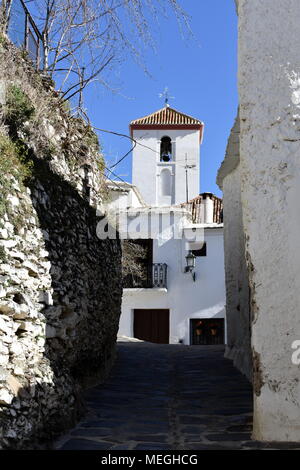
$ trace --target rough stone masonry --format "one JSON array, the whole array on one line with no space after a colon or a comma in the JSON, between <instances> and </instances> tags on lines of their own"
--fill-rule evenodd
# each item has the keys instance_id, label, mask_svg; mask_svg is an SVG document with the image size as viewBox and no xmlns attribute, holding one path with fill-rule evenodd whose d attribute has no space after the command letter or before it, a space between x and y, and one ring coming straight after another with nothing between
<instances>
[{"instance_id":1,"label":"rough stone masonry","mask_svg":"<svg viewBox=\"0 0 300 470\"><path fill-rule=\"evenodd\" d=\"M5 448L36 448L75 422L82 409L81 390L87 383L103 378L113 363L121 300L121 249L118 241L98 239L96 233L97 218L96 207L104 199L106 192L103 177L103 161L99 151L97 139L89 127L79 119L72 118L48 79L34 70L29 60L2 36L0 46L0 232L0 447Z\"/></svg>"}]
</instances>

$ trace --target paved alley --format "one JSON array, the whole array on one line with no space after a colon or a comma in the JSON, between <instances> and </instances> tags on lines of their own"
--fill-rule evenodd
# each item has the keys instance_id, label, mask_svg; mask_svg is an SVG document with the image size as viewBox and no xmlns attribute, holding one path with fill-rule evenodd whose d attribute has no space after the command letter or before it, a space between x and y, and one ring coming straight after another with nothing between
<instances>
[{"instance_id":1,"label":"paved alley","mask_svg":"<svg viewBox=\"0 0 300 470\"><path fill-rule=\"evenodd\" d=\"M60 439L56 444L56 449L63 450L175 450L274 449L299 449L299 443L263 443L251 440L252 416L252 393L250 384L245 377L234 368L231 361L223 358L224 350L222 346L200 346L162 345L139 342L119 342L118 347L118 357L109 380L104 384L92 388L86 392L87 413L78 426Z\"/></svg>"},{"instance_id":2,"label":"paved alley","mask_svg":"<svg viewBox=\"0 0 300 470\"><path fill-rule=\"evenodd\" d=\"M118 358L110 378L106 383L87 390L86 397L88 412L75 429L59 440L56 448L66 450L172 450L228 449L251 448L255 444L250 441L252 408L251 389L246 379L232 366L231 361L223 359L223 347L206 346L159 345L147 343L118 343Z\"/></svg>"},{"instance_id":3,"label":"paved alley","mask_svg":"<svg viewBox=\"0 0 300 470\"><path fill-rule=\"evenodd\" d=\"M87 413L78 426L56 443L56 449L63 450L202 450L245 449L299 449L299 444L270 444L251 441L252 405L252 397L251 388L247 380L233 367L231 361L223 358L224 350L219 346L201 346L165 345L137 342L118 343L118 358L109 380L104 384L92 388L86 392Z\"/></svg>"}]
</instances>

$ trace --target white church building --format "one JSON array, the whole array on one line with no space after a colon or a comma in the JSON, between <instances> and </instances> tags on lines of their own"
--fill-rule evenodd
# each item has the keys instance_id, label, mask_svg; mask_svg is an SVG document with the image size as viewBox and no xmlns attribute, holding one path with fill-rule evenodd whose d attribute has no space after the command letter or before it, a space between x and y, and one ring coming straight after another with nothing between
<instances>
[{"instance_id":1,"label":"white church building","mask_svg":"<svg viewBox=\"0 0 300 470\"><path fill-rule=\"evenodd\" d=\"M204 124L199 120L178 111L166 105L164 108L130 123L130 133L136 144L133 150L132 183L110 182L110 209L114 208L118 214L118 228L121 238L133 240L147 248L146 275L142 282L132 276L131 282L124 285L119 335L159 343L179 343L195 345L210 344L224 344L226 340L224 259L223 244L222 200L210 193L200 194L200 148L203 137Z\"/></svg>"}]
</instances>

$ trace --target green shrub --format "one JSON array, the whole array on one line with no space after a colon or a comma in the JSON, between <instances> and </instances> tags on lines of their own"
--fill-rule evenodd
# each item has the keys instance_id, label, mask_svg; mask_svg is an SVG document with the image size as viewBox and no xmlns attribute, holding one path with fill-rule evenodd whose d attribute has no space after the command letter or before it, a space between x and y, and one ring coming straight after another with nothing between
<instances>
[{"instance_id":1,"label":"green shrub","mask_svg":"<svg viewBox=\"0 0 300 470\"><path fill-rule=\"evenodd\" d=\"M32 117L34 113L34 107L28 97L18 86L14 85L10 85L7 90L6 97L5 116L8 121L16 126L21 125Z\"/></svg>"},{"instance_id":2,"label":"green shrub","mask_svg":"<svg viewBox=\"0 0 300 470\"><path fill-rule=\"evenodd\" d=\"M7 179L7 175L12 175L21 183L27 178L31 175L31 171L32 165L26 161L27 155L27 149L26 145L22 143L22 141L13 142L9 137L4 135L0 135L0 184Z\"/></svg>"},{"instance_id":3,"label":"green shrub","mask_svg":"<svg viewBox=\"0 0 300 470\"><path fill-rule=\"evenodd\" d=\"M5 45L7 43L7 39L5 37L1 32L0 35L0 45Z\"/></svg>"},{"instance_id":4,"label":"green shrub","mask_svg":"<svg viewBox=\"0 0 300 470\"><path fill-rule=\"evenodd\" d=\"M21 141L13 142L11 140L8 136L0 135L0 217L7 211L6 199L11 189L11 180L10 176L13 176L18 182L22 186L25 180L31 176L32 172L32 163L27 161L27 148Z\"/></svg>"},{"instance_id":5,"label":"green shrub","mask_svg":"<svg viewBox=\"0 0 300 470\"><path fill-rule=\"evenodd\" d=\"M87 145L88 147L92 147L95 149L100 150L100 147L99 140L97 135L90 126L87 126L84 131L84 134L82 140L86 146Z\"/></svg>"},{"instance_id":6,"label":"green shrub","mask_svg":"<svg viewBox=\"0 0 300 470\"><path fill-rule=\"evenodd\" d=\"M97 165L100 172L103 173L105 169L105 161L102 155L100 153L97 158Z\"/></svg>"},{"instance_id":7,"label":"green shrub","mask_svg":"<svg viewBox=\"0 0 300 470\"><path fill-rule=\"evenodd\" d=\"M4 247L0 246L0 261L1 263L5 263L7 260L7 259Z\"/></svg>"}]
</instances>

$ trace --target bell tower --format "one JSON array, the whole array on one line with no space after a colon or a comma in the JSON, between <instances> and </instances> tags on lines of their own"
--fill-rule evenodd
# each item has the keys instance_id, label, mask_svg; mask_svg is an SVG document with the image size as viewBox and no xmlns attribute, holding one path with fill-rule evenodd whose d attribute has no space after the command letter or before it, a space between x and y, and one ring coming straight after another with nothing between
<instances>
[{"instance_id":1,"label":"bell tower","mask_svg":"<svg viewBox=\"0 0 300 470\"><path fill-rule=\"evenodd\" d=\"M131 121L130 126L130 133L137 143L133 151L132 178L132 183L137 186L147 204L154 206L168 206L183 203L199 195L200 191L200 146L202 142L204 125L201 121L178 111L166 104L164 108L144 117Z\"/></svg>"}]
</instances>

